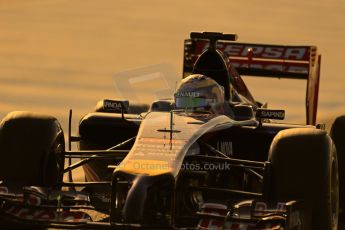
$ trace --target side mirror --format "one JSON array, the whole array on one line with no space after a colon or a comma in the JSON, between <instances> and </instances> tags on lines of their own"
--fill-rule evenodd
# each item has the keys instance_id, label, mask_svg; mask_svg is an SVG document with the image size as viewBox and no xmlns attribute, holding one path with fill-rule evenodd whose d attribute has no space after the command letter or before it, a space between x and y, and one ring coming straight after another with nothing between
<instances>
[{"instance_id":1,"label":"side mirror","mask_svg":"<svg viewBox=\"0 0 345 230\"><path fill-rule=\"evenodd\" d=\"M253 119L254 117L254 113L252 107L248 105L235 105L233 108L234 115L235 115L234 119L238 121L249 120Z\"/></svg>"},{"instance_id":2,"label":"side mirror","mask_svg":"<svg viewBox=\"0 0 345 230\"><path fill-rule=\"evenodd\" d=\"M173 100L156 100L158 101L154 101L151 105L149 111L154 111L169 112L174 109L174 104Z\"/></svg>"}]
</instances>

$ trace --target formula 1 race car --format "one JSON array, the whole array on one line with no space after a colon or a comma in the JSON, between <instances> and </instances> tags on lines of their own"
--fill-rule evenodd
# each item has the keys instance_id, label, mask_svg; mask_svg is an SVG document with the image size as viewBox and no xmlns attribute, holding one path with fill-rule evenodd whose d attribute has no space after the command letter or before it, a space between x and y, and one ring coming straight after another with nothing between
<instances>
[{"instance_id":1,"label":"formula 1 race car","mask_svg":"<svg viewBox=\"0 0 345 230\"><path fill-rule=\"evenodd\" d=\"M329 135L324 129L324 125L316 125L316 119L321 57L314 46L289 46L236 43L237 35L209 32L193 32L184 44L184 64L182 84L188 82L188 90L176 92L174 98L154 101L150 106L131 103L125 100L101 100L94 111L80 119L78 136L72 136L70 127L68 134L68 150L65 149L64 133L58 121L54 117L30 112L12 112L2 119L0 137L0 202L0 229L13 227L95 229L259 229L309 230L313 229L332 230L338 229L338 219L344 208L344 185L345 115L336 119ZM273 122L284 119L285 110L272 110L255 100L242 79L241 75L302 79L307 80L306 106L306 125L296 125ZM209 91L213 93L221 86L223 111L219 114L209 109L210 98L201 97L199 93L194 91L190 75L198 79L206 79L215 86ZM82 166L85 173L85 182L73 182L71 171ZM79 151L70 151L71 142L78 142ZM81 160L71 165L71 158Z\"/></svg>"}]
</instances>

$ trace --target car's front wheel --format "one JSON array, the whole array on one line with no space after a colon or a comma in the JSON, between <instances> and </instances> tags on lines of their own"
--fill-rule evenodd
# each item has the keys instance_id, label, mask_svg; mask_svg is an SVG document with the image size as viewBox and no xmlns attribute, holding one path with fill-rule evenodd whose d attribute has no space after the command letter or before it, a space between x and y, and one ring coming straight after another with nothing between
<instances>
[{"instance_id":1,"label":"car's front wheel","mask_svg":"<svg viewBox=\"0 0 345 230\"><path fill-rule=\"evenodd\" d=\"M65 150L64 137L62 129L56 118L49 116L36 113L26 112L12 112L5 117L0 124L0 179L6 185L19 189L24 186L31 186L29 185L52 187L56 186L62 181L64 164L63 155L63 151Z\"/></svg>"},{"instance_id":2,"label":"car's front wheel","mask_svg":"<svg viewBox=\"0 0 345 230\"><path fill-rule=\"evenodd\" d=\"M312 128L297 128L284 130L278 133L272 143L269 154L269 160L272 165L272 175L270 197L274 200L301 200L310 205L311 219L308 223L311 223L311 229L334 230L338 230L339 200L339 187L338 164L336 150L334 145L331 139L325 131Z\"/></svg>"}]
</instances>

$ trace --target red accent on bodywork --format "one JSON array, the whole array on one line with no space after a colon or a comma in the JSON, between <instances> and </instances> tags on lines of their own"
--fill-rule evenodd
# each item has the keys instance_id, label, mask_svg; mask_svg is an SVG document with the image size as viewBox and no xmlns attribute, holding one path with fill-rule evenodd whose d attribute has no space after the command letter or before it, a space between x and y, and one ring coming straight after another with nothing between
<instances>
[{"instance_id":1,"label":"red accent on bodywork","mask_svg":"<svg viewBox=\"0 0 345 230\"><path fill-rule=\"evenodd\" d=\"M221 51L226 55L230 57L254 58L265 59L278 60L305 61L309 62L311 53L309 51L310 46L292 46L276 45L260 44L240 43L226 42L218 41L217 45L217 49ZM199 55L208 48L208 42L204 40L197 40L195 44L195 49L193 55Z\"/></svg>"},{"instance_id":2,"label":"red accent on bodywork","mask_svg":"<svg viewBox=\"0 0 345 230\"><path fill-rule=\"evenodd\" d=\"M247 59L230 58L230 61L235 68L240 68L259 69L275 71L284 72L289 72L307 74L309 73L309 63L305 62L292 62L280 60L279 61L260 59L256 59L254 60L249 58Z\"/></svg>"},{"instance_id":3,"label":"red accent on bodywork","mask_svg":"<svg viewBox=\"0 0 345 230\"><path fill-rule=\"evenodd\" d=\"M42 220L53 220L57 218L57 216L55 212L49 211L42 211L38 213L35 217L35 219Z\"/></svg>"}]
</instances>

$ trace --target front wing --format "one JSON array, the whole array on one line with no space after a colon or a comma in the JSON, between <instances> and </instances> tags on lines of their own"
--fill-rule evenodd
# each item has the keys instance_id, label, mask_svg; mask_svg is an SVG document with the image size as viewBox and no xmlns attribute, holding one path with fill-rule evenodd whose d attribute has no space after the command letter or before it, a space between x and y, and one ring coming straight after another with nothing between
<instances>
[{"instance_id":1,"label":"front wing","mask_svg":"<svg viewBox=\"0 0 345 230\"><path fill-rule=\"evenodd\" d=\"M96 220L92 213L94 209L90 202L89 195L83 192L67 191L56 191L44 188L36 187L25 187L22 193L15 193L10 191L5 187L0 187L0 200L1 204L0 213L0 224L8 223L23 226L36 226L65 229L179 229L172 226L146 226L138 224L116 223L112 223L107 214L103 214L104 218ZM279 229L289 230L298 229L309 229L310 223L309 209L306 203L298 201L280 202L276 202L261 200L242 200L231 205L219 203L205 203L198 214L200 220L198 226L189 229L210 230L245 230L264 229L268 230Z\"/></svg>"}]
</instances>

